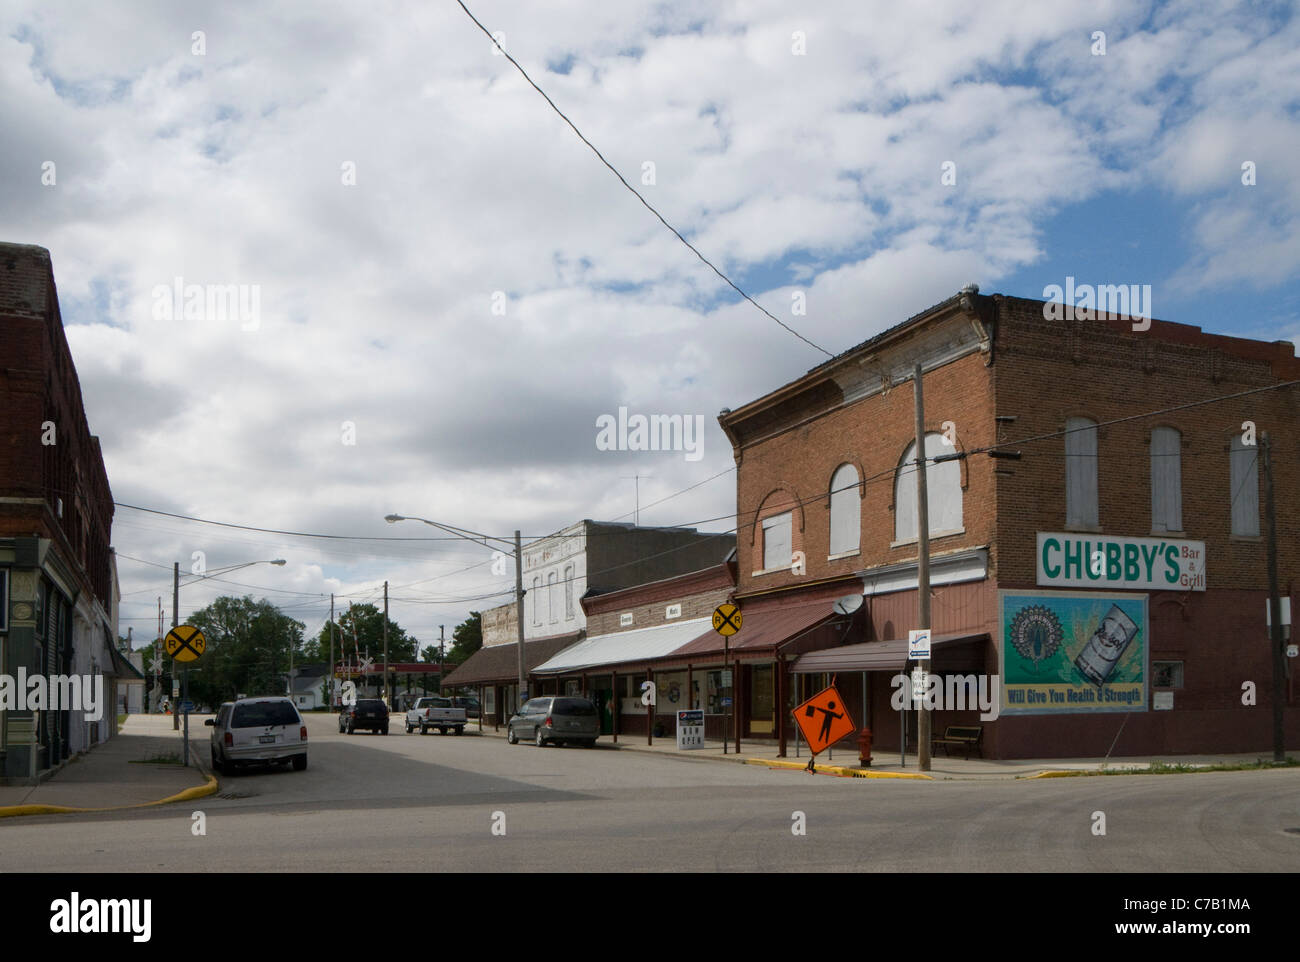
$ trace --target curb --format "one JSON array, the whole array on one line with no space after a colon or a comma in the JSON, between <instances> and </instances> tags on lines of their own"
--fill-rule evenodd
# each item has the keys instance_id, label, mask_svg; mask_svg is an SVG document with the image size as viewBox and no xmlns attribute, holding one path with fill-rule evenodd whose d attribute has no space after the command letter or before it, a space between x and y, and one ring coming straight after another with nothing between
<instances>
[{"instance_id":1,"label":"curb","mask_svg":"<svg viewBox=\"0 0 1300 962\"><path fill-rule=\"evenodd\" d=\"M814 773L825 774L841 777L864 778L884 778L922 780L935 780L932 776L919 773L902 773L871 771L863 769L829 765L814 765ZM764 759L744 758L744 764L761 765L774 769L809 771L807 765L796 762Z\"/></svg>"},{"instance_id":2,"label":"curb","mask_svg":"<svg viewBox=\"0 0 1300 962\"><path fill-rule=\"evenodd\" d=\"M220 784L215 776L207 775L206 784L189 788L167 797L152 801L127 805L98 808L85 808L34 804L0 807L0 818L34 815L80 813L97 813L119 811L153 807L205 797L217 793Z\"/></svg>"}]
</instances>

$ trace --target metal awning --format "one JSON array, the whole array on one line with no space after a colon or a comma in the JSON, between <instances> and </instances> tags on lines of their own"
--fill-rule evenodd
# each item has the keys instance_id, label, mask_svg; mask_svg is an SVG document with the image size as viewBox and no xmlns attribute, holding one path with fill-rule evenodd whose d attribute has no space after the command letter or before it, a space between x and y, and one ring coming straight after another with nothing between
<instances>
[{"instance_id":1,"label":"metal awning","mask_svg":"<svg viewBox=\"0 0 1300 962\"><path fill-rule=\"evenodd\" d=\"M894 639L841 646L805 653L794 662L790 670L795 673L886 671L898 672L904 669L907 661L908 643L907 639ZM931 636L931 649L988 639L988 633L957 633Z\"/></svg>"},{"instance_id":2,"label":"metal awning","mask_svg":"<svg viewBox=\"0 0 1300 962\"><path fill-rule=\"evenodd\" d=\"M557 674L636 661L659 658L670 654L711 629L711 618L699 618L619 632L591 636L559 653L533 670L537 674Z\"/></svg>"}]
</instances>

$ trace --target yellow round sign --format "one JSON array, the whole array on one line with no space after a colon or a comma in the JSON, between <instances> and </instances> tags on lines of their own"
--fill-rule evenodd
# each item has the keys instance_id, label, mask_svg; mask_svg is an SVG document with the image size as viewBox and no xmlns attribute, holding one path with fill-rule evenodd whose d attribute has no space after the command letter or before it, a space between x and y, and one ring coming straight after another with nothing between
<instances>
[{"instance_id":1,"label":"yellow round sign","mask_svg":"<svg viewBox=\"0 0 1300 962\"><path fill-rule=\"evenodd\" d=\"M177 662L188 662L195 661L204 654L206 646L206 638L198 628L188 625L181 625L171 629L164 639L164 646L167 653Z\"/></svg>"},{"instance_id":2,"label":"yellow round sign","mask_svg":"<svg viewBox=\"0 0 1300 962\"><path fill-rule=\"evenodd\" d=\"M737 606L730 604L722 604L713 611L712 622L713 629L723 636L730 636L735 634L740 630L742 623L742 615L740 610Z\"/></svg>"}]
</instances>

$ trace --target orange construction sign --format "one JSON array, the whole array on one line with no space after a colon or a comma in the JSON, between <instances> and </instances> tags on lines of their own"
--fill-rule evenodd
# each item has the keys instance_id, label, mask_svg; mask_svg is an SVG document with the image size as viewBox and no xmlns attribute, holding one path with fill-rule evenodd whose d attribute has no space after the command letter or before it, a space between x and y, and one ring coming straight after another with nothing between
<instances>
[{"instance_id":1,"label":"orange construction sign","mask_svg":"<svg viewBox=\"0 0 1300 962\"><path fill-rule=\"evenodd\" d=\"M855 726L837 689L832 685L812 697L794 709L794 717L813 755L817 754L855 730Z\"/></svg>"}]
</instances>

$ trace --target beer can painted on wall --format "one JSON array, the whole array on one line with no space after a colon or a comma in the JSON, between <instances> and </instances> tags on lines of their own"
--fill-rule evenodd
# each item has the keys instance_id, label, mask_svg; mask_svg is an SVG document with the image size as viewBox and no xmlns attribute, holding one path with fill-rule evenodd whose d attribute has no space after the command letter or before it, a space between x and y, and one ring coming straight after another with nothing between
<instances>
[{"instance_id":1,"label":"beer can painted on wall","mask_svg":"<svg viewBox=\"0 0 1300 962\"><path fill-rule=\"evenodd\" d=\"M1100 688L1106 681L1138 632L1137 624L1116 605L1112 605L1075 661L1075 666L1091 681Z\"/></svg>"}]
</instances>

